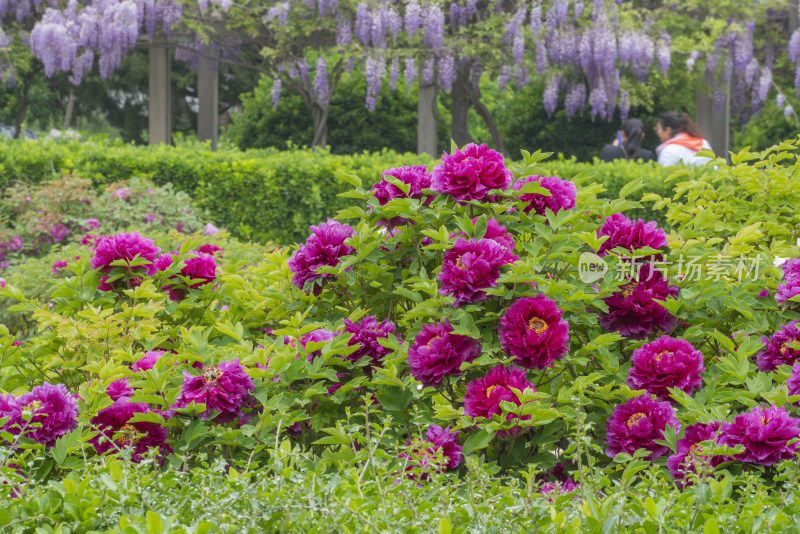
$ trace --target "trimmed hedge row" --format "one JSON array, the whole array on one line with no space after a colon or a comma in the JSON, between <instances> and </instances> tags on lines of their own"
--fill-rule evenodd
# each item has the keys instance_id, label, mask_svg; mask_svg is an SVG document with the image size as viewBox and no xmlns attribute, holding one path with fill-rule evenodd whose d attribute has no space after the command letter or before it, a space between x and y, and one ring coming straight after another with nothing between
<instances>
[{"instance_id":1,"label":"trimmed hedge row","mask_svg":"<svg viewBox=\"0 0 800 534\"><path fill-rule=\"evenodd\" d=\"M215 223L224 226L239 238L287 244L306 240L309 225L323 221L352 204L353 200L336 196L350 187L334 174L339 169L360 176L364 183L376 182L384 169L415 163L434 165L427 157L390 151L349 155L334 155L322 150L300 149L289 151L269 149L241 151L230 149L213 152L198 144L174 147L125 145L117 143L33 141L22 140L0 142L0 188L16 180L38 182L57 174L72 173L92 179L95 185L128 179L134 176L146 176L159 185L170 183L177 189L191 194L198 206L208 211ZM669 172L653 164L622 162L589 164L563 159L555 159L542 163L537 172L569 178L584 171L604 184L608 198L616 198L625 184L639 177L644 179L645 187L635 195L654 193L664 196L671 195L671 185L664 181ZM645 209L633 211L632 216L655 219L664 224L663 214Z\"/></svg>"}]
</instances>

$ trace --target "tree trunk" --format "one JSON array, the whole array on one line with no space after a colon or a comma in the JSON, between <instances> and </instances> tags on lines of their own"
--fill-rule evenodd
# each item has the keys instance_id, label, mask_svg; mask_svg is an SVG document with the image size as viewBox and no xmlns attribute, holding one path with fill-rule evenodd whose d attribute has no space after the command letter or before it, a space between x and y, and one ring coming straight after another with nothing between
<instances>
[{"instance_id":1,"label":"tree trunk","mask_svg":"<svg viewBox=\"0 0 800 534\"><path fill-rule=\"evenodd\" d=\"M451 125L451 135L453 140L460 148L473 141L469 131L469 111L471 102L470 98L471 88L471 80L470 76L471 66L467 64L456 68L456 78L451 93L452 102L451 113L452 122Z\"/></svg>"},{"instance_id":2,"label":"tree trunk","mask_svg":"<svg viewBox=\"0 0 800 534\"><path fill-rule=\"evenodd\" d=\"M485 123L491 133L492 139L495 149L502 153L506 158L510 157L504 145L503 139L498 127L491 114L484 104L480 100L478 96L473 93L472 103L475 107L476 111Z\"/></svg>"},{"instance_id":3,"label":"tree trunk","mask_svg":"<svg viewBox=\"0 0 800 534\"><path fill-rule=\"evenodd\" d=\"M63 128L64 132L70 129L76 100L74 89L71 88L70 91L64 121Z\"/></svg>"},{"instance_id":4,"label":"tree trunk","mask_svg":"<svg viewBox=\"0 0 800 534\"><path fill-rule=\"evenodd\" d=\"M435 84L426 84L420 79L418 90L418 133L417 154L427 154L433 158L437 156L438 151L437 116L437 100L438 86Z\"/></svg>"},{"instance_id":5,"label":"tree trunk","mask_svg":"<svg viewBox=\"0 0 800 534\"><path fill-rule=\"evenodd\" d=\"M38 67L33 67L22 80L22 95L19 101L20 103L15 117L14 132L14 139L19 139L21 134L21 127L27 109L28 103L29 92L33 79L38 71Z\"/></svg>"},{"instance_id":6,"label":"tree trunk","mask_svg":"<svg viewBox=\"0 0 800 534\"><path fill-rule=\"evenodd\" d=\"M311 109L314 131L314 135L312 143L312 147L327 147L327 130L328 106L323 106L318 104L314 104Z\"/></svg>"}]
</instances>

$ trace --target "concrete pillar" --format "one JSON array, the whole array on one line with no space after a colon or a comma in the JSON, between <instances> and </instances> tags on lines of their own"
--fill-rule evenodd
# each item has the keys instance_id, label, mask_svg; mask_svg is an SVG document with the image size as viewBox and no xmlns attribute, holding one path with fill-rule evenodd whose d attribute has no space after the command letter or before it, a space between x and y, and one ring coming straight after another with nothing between
<instances>
[{"instance_id":1,"label":"concrete pillar","mask_svg":"<svg viewBox=\"0 0 800 534\"><path fill-rule=\"evenodd\" d=\"M713 150L718 157L728 158L728 152L730 144L730 91L726 90L724 100L723 109L718 112L715 108L713 96L708 95L702 87L698 87L696 94L696 107L695 120L697 125L711 144Z\"/></svg>"},{"instance_id":2,"label":"concrete pillar","mask_svg":"<svg viewBox=\"0 0 800 534\"><path fill-rule=\"evenodd\" d=\"M216 150L219 130L218 95L218 70L213 64L211 59L201 56L199 60L198 71L198 92L199 106L197 120L197 131L198 139L202 142L211 140L211 150Z\"/></svg>"},{"instance_id":3,"label":"concrete pillar","mask_svg":"<svg viewBox=\"0 0 800 534\"><path fill-rule=\"evenodd\" d=\"M798 27L798 19L800 15L798 12L799 9L797 0L788 0L789 26L789 31L794 32Z\"/></svg>"},{"instance_id":4,"label":"concrete pillar","mask_svg":"<svg viewBox=\"0 0 800 534\"><path fill-rule=\"evenodd\" d=\"M148 97L149 129L149 144L171 144L171 102L170 79L170 53L167 43L167 37L163 35L150 36L149 63L149 93Z\"/></svg>"},{"instance_id":5,"label":"concrete pillar","mask_svg":"<svg viewBox=\"0 0 800 534\"><path fill-rule=\"evenodd\" d=\"M437 157L438 150L437 143L438 139L437 130L438 123L437 118L437 100L438 86L435 84L425 84L420 78L418 92L418 133L417 154L429 154L433 159Z\"/></svg>"}]
</instances>

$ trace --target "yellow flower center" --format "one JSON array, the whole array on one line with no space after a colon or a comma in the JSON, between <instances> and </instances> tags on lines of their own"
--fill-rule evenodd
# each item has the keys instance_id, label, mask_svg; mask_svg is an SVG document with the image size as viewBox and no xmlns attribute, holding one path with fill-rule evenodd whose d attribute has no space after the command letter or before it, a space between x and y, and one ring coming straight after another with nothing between
<instances>
[{"instance_id":1,"label":"yellow flower center","mask_svg":"<svg viewBox=\"0 0 800 534\"><path fill-rule=\"evenodd\" d=\"M456 260L455 264L457 269L461 270L465 270L466 268L463 263L462 261L462 257L464 256L459 256Z\"/></svg>"},{"instance_id":2,"label":"yellow flower center","mask_svg":"<svg viewBox=\"0 0 800 534\"><path fill-rule=\"evenodd\" d=\"M528 320L528 329L533 330L540 335L549 328L547 324L543 319L535 316Z\"/></svg>"},{"instance_id":3,"label":"yellow flower center","mask_svg":"<svg viewBox=\"0 0 800 534\"><path fill-rule=\"evenodd\" d=\"M627 427L630 428L635 425L639 423L640 420L646 418L646 414L639 412L638 412L634 414L627 420Z\"/></svg>"},{"instance_id":4,"label":"yellow flower center","mask_svg":"<svg viewBox=\"0 0 800 534\"><path fill-rule=\"evenodd\" d=\"M637 282L633 281L632 281L622 286L621 287L622 293L624 298L627 298L631 296L635 289L637 285Z\"/></svg>"},{"instance_id":5,"label":"yellow flower center","mask_svg":"<svg viewBox=\"0 0 800 534\"><path fill-rule=\"evenodd\" d=\"M212 366L212 367L205 369L202 374L203 380L207 383L211 382L211 383L215 382L222 376L222 372L216 366Z\"/></svg>"},{"instance_id":6,"label":"yellow flower center","mask_svg":"<svg viewBox=\"0 0 800 534\"><path fill-rule=\"evenodd\" d=\"M494 389L498 387L499 386L494 385L487 388L486 393L487 398L490 397L491 394Z\"/></svg>"},{"instance_id":7,"label":"yellow flower center","mask_svg":"<svg viewBox=\"0 0 800 534\"><path fill-rule=\"evenodd\" d=\"M787 346L783 344L779 350L779 351L781 355L785 355L787 350Z\"/></svg>"},{"instance_id":8,"label":"yellow flower center","mask_svg":"<svg viewBox=\"0 0 800 534\"><path fill-rule=\"evenodd\" d=\"M117 441L120 446L125 446L129 445L134 446L144 438L144 434L139 432L133 424L126 424L119 430L120 436Z\"/></svg>"},{"instance_id":9,"label":"yellow flower center","mask_svg":"<svg viewBox=\"0 0 800 534\"><path fill-rule=\"evenodd\" d=\"M658 353L655 357L656 362L660 362L664 355L672 354L671 353L671 351L669 351L665 350Z\"/></svg>"},{"instance_id":10,"label":"yellow flower center","mask_svg":"<svg viewBox=\"0 0 800 534\"><path fill-rule=\"evenodd\" d=\"M426 345L427 348L430 349L431 345L434 342L432 341L439 339L443 339L439 336L434 336L434 337L430 339Z\"/></svg>"},{"instance_id":11,"label":"yellow flower center","mask_svg":"<svg viewBox=\"0 0 800 534\"><path fill-rule=\"evenodd\" d=\"M702 447L700 443L696 443L692 445L691 444L690 450L692 453L696 453L702 450Z\"/></svg>"}]
</instances>

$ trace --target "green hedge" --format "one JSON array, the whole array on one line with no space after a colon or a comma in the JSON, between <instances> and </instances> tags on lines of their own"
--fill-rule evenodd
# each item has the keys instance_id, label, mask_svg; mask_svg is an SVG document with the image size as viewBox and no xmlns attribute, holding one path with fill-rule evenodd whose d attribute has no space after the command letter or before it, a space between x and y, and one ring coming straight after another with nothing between
<instances>
[{"instance_id":1,"label":"green hedge","mask_svg":"<svg viewBox=\"0 0 800 534\"><path fill-rule=\"evenodd\" d=\"M105 142L20 141L0 142L0 188L16 180L38 182L55 174L74 173L91 179L97 184L123 180L139 175L147 176L158 185L172 183L176 189L189 193L200 207L208 211L216 223L229 229L236 237L287 244L305 240L309 225L319 223L354 202L336 195L350 187L333 174L338 169L359 175L366 184L378 180L382 171L390 167L412 164L434 164L427 157L390 151L349 155L334 155L322 150L300 149L290 151L222 149L216 153L199 144L173 147L124 145ZM654 164L623 162L589 164L561 158L542 162L535 172L569 178L584 171L605 185L607 198L616 198L623 185L641 177L645 187L635 194L636 200L648 192L670 197L672 186L664 181L670 172ZM644 208L630 212L633 216L665 222L664 214Z\"/></svg>"}]
</instances>

